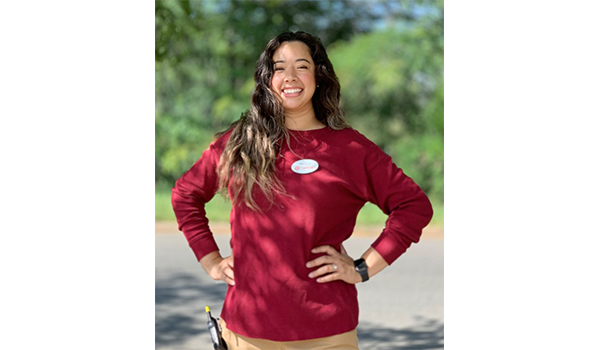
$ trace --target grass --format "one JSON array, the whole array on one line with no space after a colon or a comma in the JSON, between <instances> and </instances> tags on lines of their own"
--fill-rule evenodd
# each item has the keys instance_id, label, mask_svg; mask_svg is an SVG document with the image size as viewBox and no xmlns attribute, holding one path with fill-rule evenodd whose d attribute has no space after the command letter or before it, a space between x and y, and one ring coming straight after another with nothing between
<instances>
[{"instance_id":1,"label":"grass","mask_svg":"<svg viewBox=\"0 0 600 350\"><path fill-rule=\"evenodd\" d=\"M229 221L229 214L231 210L231 204L220 195L216 195L211 201L207 203L205 209L207 213L207 217L214 222L218 222L222 221L227 222ZM155 220L160 221L174 221L175 219L171 203L171 191L155 191Z\"/></svg>"},{"instance_id":2,"label":"grass","mask_svg":"<svg viewBox=\"0 0 600 350\"><path fill-rule=\"evenodd\" d=\"M214 222L228 222L231 206L229 202L220 195L216 195L206 206L207 217ZM160 221L174 221L175 219L170 200L171 195L170 191L164 191L157 190L155 193L155 220ZM357 225L384 225L387 217L378 207L368 202L359 213L357 220ZM444 208L443 204L433 202L434 214L431 224L437 226L443 226L444 220Z\"/></svg>"}]
</instances>

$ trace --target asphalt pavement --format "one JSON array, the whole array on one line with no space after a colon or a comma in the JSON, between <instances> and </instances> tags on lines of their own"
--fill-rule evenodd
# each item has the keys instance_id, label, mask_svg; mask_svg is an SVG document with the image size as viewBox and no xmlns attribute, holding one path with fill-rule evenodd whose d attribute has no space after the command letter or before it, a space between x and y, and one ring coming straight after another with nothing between
<instances>
[{"instance_id":1,"label":"asphalt pavement","mask_svg":"<svg viewBox=\"0 0 600 350\"><path fill-rule=\"evenodd\" d=\"M358 332L360 350L419 349L423 350L444 349L444 315L443 311L444 269L443 239L424 237L419 243L415 244L389 267L367 282L357 285L360 309ZM212 350L206 324L205 305L209 305L214 317L219 316L227 287L224 282L215 282L207 276L188 246L182 233L155 234L155 350ZM377 237L353 237L343 244L351 257L359 257ZM230 255L228 235L214 235L223 255Z\"/></svg>"}]
</instances>

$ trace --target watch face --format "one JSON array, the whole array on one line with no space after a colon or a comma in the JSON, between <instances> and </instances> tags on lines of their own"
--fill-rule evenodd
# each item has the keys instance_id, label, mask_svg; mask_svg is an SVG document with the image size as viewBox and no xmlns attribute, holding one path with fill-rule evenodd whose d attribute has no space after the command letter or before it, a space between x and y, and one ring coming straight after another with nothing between
<instances>
[{"instance_id":1,"label":"watch face","mask_svg":"<svg viewBox=\"0 0 600 350\"><path fill-rule=\"evenodd\" d=\"M362 259L357 259L355 262L355 267L356 271L360 273L363 282L367 281L369 278L368 273L368 269L365 260L361 258Z\"/></svg>"}]
</instances>

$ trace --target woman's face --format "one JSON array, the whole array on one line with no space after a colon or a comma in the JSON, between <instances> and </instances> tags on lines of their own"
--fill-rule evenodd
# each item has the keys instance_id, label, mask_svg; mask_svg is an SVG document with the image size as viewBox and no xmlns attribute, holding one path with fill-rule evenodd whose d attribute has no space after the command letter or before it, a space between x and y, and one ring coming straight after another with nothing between
<instances>
[{"instance_id":1,"label":"woman's face","mask_svg":"<svg viewBox=\"0 0 600 350\"><path fill-rule=\"evenodd\" d=\"M294 113L312 110L312 98L316 88L315 75L315 66L308 47L304 43L297 41L283 42L273 55L274 72L271 81L271 88L275 94L282 101L284 109L286 113Z\"/></svg>"}]
</instances>

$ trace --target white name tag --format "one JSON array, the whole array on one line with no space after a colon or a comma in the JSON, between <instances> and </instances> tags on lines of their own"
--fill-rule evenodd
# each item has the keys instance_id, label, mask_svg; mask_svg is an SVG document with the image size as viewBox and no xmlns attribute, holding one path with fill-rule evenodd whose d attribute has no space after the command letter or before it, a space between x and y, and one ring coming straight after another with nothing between
<instances>
[{"instance_id":1,"label":"white name tag","mask_svg":"<svg viewBox=\"0 0 600 350\"><path fill-rule=\"evenodd\" d=\"M293 163L291 167L292 171L299 174L308 174L314 172L318 169L319 165L316 161L309 159L302 159L304 160L299 160Z\"/></svg>"}]
</instances>

